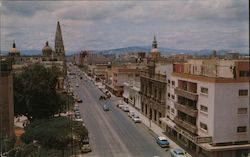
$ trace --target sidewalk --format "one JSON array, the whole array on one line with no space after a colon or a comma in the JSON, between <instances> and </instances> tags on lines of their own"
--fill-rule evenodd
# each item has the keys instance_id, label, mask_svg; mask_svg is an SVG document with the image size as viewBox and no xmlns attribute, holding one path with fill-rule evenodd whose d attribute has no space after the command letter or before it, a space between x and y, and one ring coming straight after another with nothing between
<instances>
[{"instance_id":1,"label":"sidewalk","mask_svg":"<svg viewBox=\"0 0 250 157\"><path fill-rule=\"evenodd\" d=\"M119 99L115 102L117 103L121 103L122 100L123 105L127 106L127 108L128 106L130 111L134 111L137 116L138 114L140 118L142 123L151 131L156 135L154 136L162 136L167 138L167 139L170 143L170 147L173 148L180 148L184 150L186 149L184 149L178 145L164 134L164 130L157 125L153 122L151 120L151 128L150 125L150 120L141 113L136 109L129 104L128 104L121 99ZM187 153L186 156L188 157L192 157L191 155Z\"/></svg>"}]
</instances>

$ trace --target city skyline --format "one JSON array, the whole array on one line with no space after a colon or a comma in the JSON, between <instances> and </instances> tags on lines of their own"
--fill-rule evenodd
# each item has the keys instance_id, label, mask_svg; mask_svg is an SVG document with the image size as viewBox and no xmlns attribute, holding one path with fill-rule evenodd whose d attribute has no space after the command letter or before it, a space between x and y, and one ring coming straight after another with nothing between
<instances>
[{"instance_id":1,"label":"city skyline","mask_svg":"<svg viewBox=\"0 0 250 157\"><path fill-rule=\"evenodd\" d=\"M64 38L65 47L65 51L79 51L83 49L92 49L97 50L108 49L131 46L141 46L150 45L155 33L160 47L189 50L214 49L225 49L237 51L241 53L249 53L249 32L248 28L249 24L248 15L249 10L247 1L236 1L232 0L224 1L213 1L203 0L201 1L158 1L154 2L148 1L124 1L120 2L116 1L76 1L72 2L64 1L47 2L49 1L30 2L26 1L0 2L1 12L1 51L8 51L15 40L18 49L41 49L45 41L54 42L54 34L56 21L60 21Z\"/></svg>"}]
</instances>

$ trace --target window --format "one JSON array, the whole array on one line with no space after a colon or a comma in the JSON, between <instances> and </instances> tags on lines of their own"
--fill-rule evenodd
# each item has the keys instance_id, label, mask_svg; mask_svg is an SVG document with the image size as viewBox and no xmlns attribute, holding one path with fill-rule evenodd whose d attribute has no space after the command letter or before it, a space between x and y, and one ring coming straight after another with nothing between
<instances>
[{"instance_id":1,"label":"window","mask_svg":"<svg viewBox=\"0 0 250 157\"><path fill-rule=\"evenodd\" d=\"M243 89L239 90L239 96L248 96L248 90L246 89Z\"/></svg>"},{"instance_id":2,"label":"window","mask_svg":"<svg viewBox=\"0 0 250 157\"><path fill-rule=\"evenodd\" d=\"M238 108L238 114L247 114L247 108Z\"/></svg>"},{"instance_id":3,"label":"window","mask_svg":"<svg viewBox=\"0 0 250 157\"><path fill-rule=\"evenodd\" d=\"M249 77L250 76L250 72L248 71L239 71L239 76L242 77Z\"/></svg>"},{"instance_id":4,"label":"window","mask_svg":"<svg viewBox=\"0 0 250 157\"><path fill-rule=\"evenodd\" d=\"M246 132L247 130L246 126L240 126L238 127L237 128L237 132L240 133Z\"/></svg>"},{"instance_id":5,"label":"window","mask_svg":"<svg viewBox=\"0 0 250 157\"><path fill-rule=\"evenodd\" d=\"M141 75L139 74L135 74L135 77L139 77Z\"/></svg>"},{"instance_id":6,"label":"window","mask_svg":"<svg viewBox=\"0 0 250 157\"><path fill-rule=\"evenodd\" d=\"M162 116L161 112L157 112L159 113L159 121L158 119L159 124L161 124L161 120L160 119Z\"/></svg>"},{"instance_id":7,"label":"window","mask_svg":"<svg viewBox=\"0 0 250 157\"><path fill-rule=\"evenodd\" d=\"M175 86L175 81L172 81L172 86Z\"/></svg>"},{"instance_id":8,"label":"window","mask_svg":"<svg viewBox=\"0 0 250 157\"><path fill-rule=\"evenodd\" d=\"M208 126L204 123L200 122L200 128L205 129L203 130L208 130L207 127Z\"/></svg>"},{"instance_id":9,"label":"window","mask_svg":"<svg viewBox=\"0 0 250 157\"><path fill-rule=\"evenodd\" d=\"M168 78L168 84L170 84L170 80Z\"/></svg>"},{"instance_id":10,"label":"window","mask_svg":"<svg viewBox=\"0 0 250 157\"><path fill-rule=\"evenodd\" d=\"M204 87L201 87L201 89L200 87L201 93L208 94L208 88Z\"/></svg>"},{"instance_id":11,"label":"window","mask_svg":"<svg viewBox=\"0 0 250 157\"><path fill-rule=\"evenodd\" d=\"M167 110L170 110L170 106L168 104L167 106Z\"/></svg>"},{"instance_id":12,"label":"window","mask_svg":"<svg viewBox=\"0 0 250 157\"><path fill-rule=\"evenodd\" d=\"M172 99L174 100L175 99L175 95L172 95Z\"/></svg>"},{"instance_id":13,"label":"window","mask_svg":"<svg viewBox=\"0 0 250 157\"><path fill-rule=\"evenodd\" d=\"M171 108L171 112L174 114L175 113L175 109Z\"/></svg>"},{"instance_id":14,"label":"window","mask_svg":"<svg viewBox=\"0 0 250 157\"><path fill-rule=\"evenodd\" d=\"M208 112L208 107L204 106L205 105L200 105L200 110L204 112Z\"/></svg>"},{"instance_id":15,"label":"window","mask_svg":"<svg viewBox=\"0 0 250 157\"><path fill-rule=\"evenodd\" d=\"M133 77L133 74L128 74L128 77Z\"/></svg>"},{"instance_id":16,"label":"window","mask_svg":"<svg viewBox=\"0 0 250 157\"><path fill-rule=\"evenodd\" d=\"M168 98L170 98L170 93L168 93Z\"/></svg>"}]
</instances>

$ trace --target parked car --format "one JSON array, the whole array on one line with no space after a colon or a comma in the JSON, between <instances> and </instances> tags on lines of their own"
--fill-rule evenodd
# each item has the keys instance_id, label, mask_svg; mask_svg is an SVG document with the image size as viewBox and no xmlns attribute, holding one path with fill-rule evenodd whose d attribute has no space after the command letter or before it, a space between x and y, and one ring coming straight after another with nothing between
<instances>
[{"instance_id":1,"label":"parked car","mask_svg":"<svg viewBox=\"0 0 250 157\"><path fill-rule=\"evenodd\" d=\"M172 157L186 157L186 152L180 149L180 148L176 148L174 149L170 149L170 153Z\"/></svg>"},{"instance_id":2,"label":"parked car","mask_svg":"<svg viewBox=\"0 0 250 157\"><path fill-rule=\"evenodd\" d=\"M83 122L83 119L79 117L78 117L74 119L76 120L74 121Z\"/></svg>"},{"instance_id":3,"label":"parked car","mask_svg":"<svg viewBox=\"0 0 250 157\"><path fill-rule=\"evenodd\" d=\"M159 136L160 137L156 137L156 142L159 146L160 144L160 147L165 148L165 147L169 147L169 143L167 139L165 137Z\"/></svg>"},{"instance_id":4,"label":"parked car","mask_svg":"<svg viewBox=\"0 0 250 157\"><path fill-rule=\"evenodd\" d=\"M121 108L125 105L120 104L115 105L120 108Z\"/></svg>"},{"instance_id":5,"label":"parked car","mask_svg":"<svg viewBox=\"0 0 250 157\"><path fill-rule=\"evenodd\" d=\"M106 105L103 105L103 110L105 111L109 111L109 109L108 105L104 104Z\"/></svg>"},{"instance_id":6,"label":"parked car","mask_svg":"<svg viewBox=\"0 0 250 157\"><path fill-rule=\"evenodd\" d=\"M82 103L82 99L78 98L77 97L77 102L80 103Z\"/></svg>"},{"instance_id":7,"label":"parked car","mask_svg":"<svg viewBox=\"0 0 250 157\"><path fill-rule=\"evenodd\" d=\"M128 114L129 117L132 118L134 117L132 116L136 116L135 115L134 111L129 111Z\"/></svg>"},{"instance_id":8,"label":"parked car","mask_svg":"<svg viewBox=\"0 0 250 157\"><path fill-rule=\"evenodd\" d=\"M76 87L79 87L79 84L77 82Z\"/></svg>"},{"instance_id":9,"label":"parked car","mask_svg":"<svg viewBox=\"0 0 250 157\"><path fill-rule=\"evenodd\" d=\"M81 153L87 153L92 151L89 143L89 139L88 138L84 138L86 139L81 140L82 144L81 149Z\"/></svg>"},{"instance_id":10,"label":"parked car","mask_svg":"<svg viewBox=\"0 0 250 157\"><path fill-rule=\"evenodd\" d=\"M129 108L126 106L125 106L122 108L124 112L129 112Z\"/></svg>"},{"instance_id":11,"label":"parked car","mask_svg":"<svg viewBox=\"0 0 250 157\"><path fill-rule=\"evenodd\" d=\"M139 116L138 115L134 115L132 119L135 123L141 123L141 120Z\"/></svg>"}]
</instances>

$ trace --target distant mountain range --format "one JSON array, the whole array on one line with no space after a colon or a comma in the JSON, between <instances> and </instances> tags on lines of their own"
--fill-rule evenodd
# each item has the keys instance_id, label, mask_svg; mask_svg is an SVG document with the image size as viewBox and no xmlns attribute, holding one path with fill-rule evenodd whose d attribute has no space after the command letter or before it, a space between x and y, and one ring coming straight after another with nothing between
<instances>
[{"instance_id":1,"label":"distant mountain range","mask_svg":"<svg viewBox=\"0 0 250 157\"><path fill-rule=\"evenodd\" d=\"M205 49L197 51L191 50L174 49L170 48L166 48L160 47L159 50L161 53L161 54L165 55L182 54L199 55L206 55L204 56L210 55L214 52L213 51L212 49ZM100 51L95 51L93 52L104 54L124 54L130 52L145 52L147 53L151 51L152 47L148 46L132 46L134 47L129 47L113 49ZM231 50L216 50L217 55L224 55L228 52L234 52Z\"/></svg>"},{"instance_id":2,"label":"distant mountain range","mask_svg":"<svg viewBox=\"0 0 250 157\"><path fill-rule=\"evenodd\" d=\"M120 48L105 50L93 50L94 53L105 54L115 54L119 55L120 54L124 54L130 52L145 52L147 53L151 51L152 47L150 46L131 46L133 47L128 47ZM174 49L170 48L166 48L160 47L159 50L163 55L183 54L198 55L210 55L214 52L213 51L212 49L205 49L197 51L190 50ZM42 54L41 50L33 49L29 49L31 50L21 50L21 55L40 55ZM217 55L223 55L228 52L232 52L232 50L217 50ZM75 54L80 52L73 51L69 51L65 53L67 54L65 55L70 55ZM1 54L8 54L8 52L6 51L1 51Z\"/></svg>"},{"instance_id":3,"label":"distant mountain range","mask_svg":"<svg viewBox=\"0 0 250 157\"><path fill-rule=\"evenodd\" d=\"M99 53L108 54L116 53L114 54L124 54L130 52L150 52L152 48L151 46L132 46L134 47L129 47L113 49L100 51L96 51ZM186 50L183 50L167 48L159 48L159 50L162 54L179 53L191 53L195 51Z\"/></svg>"}]
</instances>

